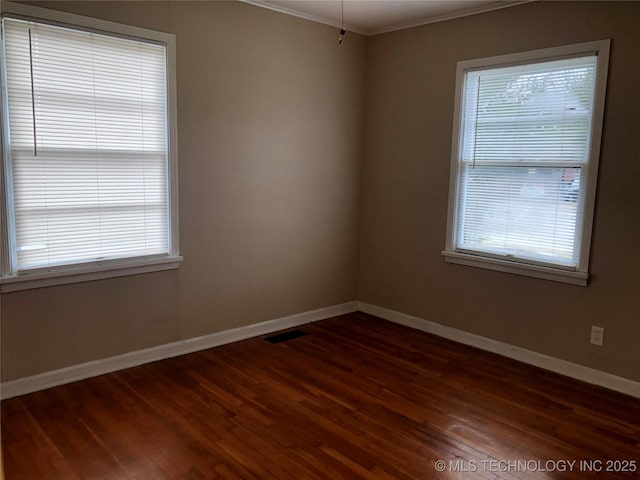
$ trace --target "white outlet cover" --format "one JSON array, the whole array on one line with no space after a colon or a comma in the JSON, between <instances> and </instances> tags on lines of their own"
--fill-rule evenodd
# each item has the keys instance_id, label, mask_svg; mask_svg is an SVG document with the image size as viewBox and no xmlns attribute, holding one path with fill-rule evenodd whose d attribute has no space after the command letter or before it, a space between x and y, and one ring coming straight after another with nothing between
<instances>
[{"instance_id":1,"label":"white outlet cover","mask_svg":"<svg viewBox=\"0 0 640 480\"><path fill-rule=\"evenodd\" d=\"M603 345L604 329L603 327L596 326L592 326L591 331L591 338L590 343L596 345L601 346Z\"/></svg>"}]
</instances>

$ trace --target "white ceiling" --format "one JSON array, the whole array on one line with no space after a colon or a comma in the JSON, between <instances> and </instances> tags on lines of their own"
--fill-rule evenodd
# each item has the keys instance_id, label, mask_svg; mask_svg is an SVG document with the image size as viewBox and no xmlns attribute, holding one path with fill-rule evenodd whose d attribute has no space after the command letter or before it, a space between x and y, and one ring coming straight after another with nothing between
<instances>
[{"instance_id":1,"label":"white ceiling","mask_svg":"<svg viewBox=\"0 0 640 480\"><path fill-rule=\"evenodd\" d=\"M371 35L479 13L524 3L532 0L344 0L344 22L346 30ZM338 0L240 0L251 4L333 26L340 26L342 1Z\"/></svg>"}]
</instances>

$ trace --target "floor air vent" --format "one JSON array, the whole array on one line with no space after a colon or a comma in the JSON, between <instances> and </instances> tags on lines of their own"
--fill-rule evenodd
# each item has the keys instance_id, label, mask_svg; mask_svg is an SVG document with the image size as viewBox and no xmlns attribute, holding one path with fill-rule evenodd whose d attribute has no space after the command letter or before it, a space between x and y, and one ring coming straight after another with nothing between
<instances>
[{"instance_id":1,"label":"floor air vent","mask_svg":"<svg viewBox=\"0 0 640 480\"><path fill-rule=\"evenodd\" d=\"M306 333L300 330L293 330L271 336L264 339L273 344L284 342L293 339L307 335Z\"/></svg>"}]
</instances>

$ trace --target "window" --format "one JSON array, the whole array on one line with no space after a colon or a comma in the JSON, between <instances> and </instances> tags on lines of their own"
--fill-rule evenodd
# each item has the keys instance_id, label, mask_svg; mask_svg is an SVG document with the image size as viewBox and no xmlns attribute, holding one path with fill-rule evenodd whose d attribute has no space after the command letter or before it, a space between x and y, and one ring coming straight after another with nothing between
<instances>
[{"instance_id":1,"label":"window","mask_svg":"<svg viewBox=\"0 0 640 480\"><path fill-rule=\"evenodd\" d=\"M447 261L583 285L587 283L589 254L608 60L609 44L607 40L510 55L459 62L457 74L447 244L443 254Z\"/></svg>"},{"instance_id":2,"label":"window","mask_svg":"<svg viewBox=\"0 0 640 480\"><path fill-rule=\"evenodd\" d=\"M89 20L97 29L6 15L2 20L4 93L3 132L5 159L4 167L8 256L4 262L3 292L25 280L67 276L65 282L82 280L82 272L107 276L176 267L178 261L175 165L175 121L172 115L173 89L172 71L173 36L120 26L115 33L113 24L58 13L75 25L77 20Z\"/></svg>"}]
</instances>

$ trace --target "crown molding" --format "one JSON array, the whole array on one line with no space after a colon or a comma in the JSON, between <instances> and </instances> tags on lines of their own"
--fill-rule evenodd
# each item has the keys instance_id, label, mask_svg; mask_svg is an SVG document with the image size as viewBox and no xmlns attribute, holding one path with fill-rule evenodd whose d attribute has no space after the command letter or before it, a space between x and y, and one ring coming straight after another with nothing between
<instances>
[{"instance_id":1,"label":"crown molding","mask_svg":"<svg viewBox=\"0 0 640 480\"><path fill-rule=\"evenodd\" d=\"M339 22L326 18L301 12L278 5L271 4L264 0L237 0L241 2L263 8L296 17L337 28L341 27ZM367 31L349 24L344 23L344 27L348 32L352 32L364 35L371 35Z\"/></svg>"},{"instance_id":2,"label":"crown molding","mask_svg":"<svg viewBox=\"0 0 640 480\"><path fill-rule=\"evenodd\" d=\"M510 7L533 2L539 0L505 0L482 6L453 13L429 17L380 28L374 29L366 29L347 24L343 25L347 31L361 34L367 36L372 36L420 26L484 13ZM340 28L340 23L331 19L309 14L292 9L269 3L267 0L237 0L241 2L277 12L319 23L337 28Z\"/></svg>"},{"instance_id":3,"label":"crown molding","mask_svg":"<svg viewBox=\"0 0 640 480\"><path fill-rule=\"evenodd\" d=\"M495 3L458 12L430 17L425 18L418 20L412 21L372 30L367 33L368 36L372 36L411 28L465 17L484 13L497 10L533 2L538 0L509 0Z\"/></svg>"}]
</instances>

